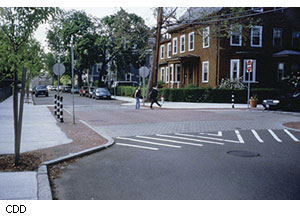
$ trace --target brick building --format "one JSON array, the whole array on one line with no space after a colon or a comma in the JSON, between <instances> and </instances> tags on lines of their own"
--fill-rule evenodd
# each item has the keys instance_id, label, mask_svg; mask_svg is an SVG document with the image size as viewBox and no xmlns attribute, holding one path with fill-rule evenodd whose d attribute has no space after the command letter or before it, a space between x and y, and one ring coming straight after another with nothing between
<instances>
[{"instance_id":1,"label":"brick building","mask_svg":"<svg viewBox=\"0 0 300 220\"><path fill-rule=\"evenodd\" d=\"M167 87L174 88L182 88L187 85L192 84L201 87L216 87L220 83L222 78L228 79L242 78L243 82L247 83L249 78L254 87L276 87L280 86L280 82L285 79L290 72L296 71L300 71L300 8L248 8L242 13L233 14L230 8L191 8L188 12L183 15L183 23L172 27L167 30L167 37L160 42L159 53L158 81L163 81ZM226 19L226 15L231 15L229 29L222 34L227 36L220 36L221 31L217 34L218 23L222 19ZM252 72L248 75L246 71L246 64L250 58L252 61ZM204 13L206 17L211 17L211 20L204 19Z\"/></svg>"}]
</instances>

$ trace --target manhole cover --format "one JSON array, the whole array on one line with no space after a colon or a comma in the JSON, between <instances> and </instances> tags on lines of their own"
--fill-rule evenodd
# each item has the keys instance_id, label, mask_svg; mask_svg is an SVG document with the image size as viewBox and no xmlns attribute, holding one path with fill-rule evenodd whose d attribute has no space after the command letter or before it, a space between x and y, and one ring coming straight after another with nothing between
<instances>
[{"instance_id":1,"label":"manhole cover","mask_svg":"<svg viewBox=\"0 0 300 220\"><path fill-rule=\"evenodd\" d=\"M231 151L227 152L227 154L240 157L258 157L261 155L258 153L246 151L242 151L238 150L236 151Z\"/></svg>"}]
</instances>

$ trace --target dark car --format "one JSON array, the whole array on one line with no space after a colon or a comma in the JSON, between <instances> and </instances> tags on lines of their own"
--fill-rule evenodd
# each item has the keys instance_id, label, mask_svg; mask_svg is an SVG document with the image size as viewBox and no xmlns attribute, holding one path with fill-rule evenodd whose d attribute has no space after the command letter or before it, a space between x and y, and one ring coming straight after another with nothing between
<instances>
[{"instance_id":1,"label":"dark car","mask_svg":"<svg viewBox=\"0 0 300 220\"><path fill-rule=\"evenodd\" d=\"M265 109L272 110L278 109L287 110L300 110L300 92L296 92L298 93L284 95L274 99L267 99L263 100L262 105L263 105Z\"/></svg>"},{"instance_id":2,"label":"dark car","mask_svg":"<svg viewBox=\"0 0 300 220\"><path fill-rule=\"evenodd\" d=\"M93 94L93 98L97 99L101 99L102 97L102 99L106 98L107 99L111 99L111 95L109 91L108 92L107 88L98 88L94 90Z\"/></svg>"},{"instance_id":3,"label":"dark car","mask_svg":"<svg viewBox=\"0 0 300 220\"><path fill-rule=\"evenodd\" d=\"M48 90L46 85L38 85L40 86L36 86L33 91L33 95L34 93L37 98L39 95L44 95L48 97L49 95Z\"/></svg>"},{"instance_id":4,"label":"dark car","mask_svg":"<svg viewBox=\"0 0 300 220\"><path fill-rule=\"evenodd\" d=\"M90 87L86 93L85 94L86 97L92 98L93 97L93 93L95 89L95 87Z\"/></svg>"},{"instance_id":5,"label":"dark car","mask_svg":"<svg viewBox=\"0 0 300 220\"><path fill-rule=\"evenodd\" d=\"M64 86L63 88L63 92L68 93L72 92L71 91L71 86Z\"/></svg>"}]
</instances>

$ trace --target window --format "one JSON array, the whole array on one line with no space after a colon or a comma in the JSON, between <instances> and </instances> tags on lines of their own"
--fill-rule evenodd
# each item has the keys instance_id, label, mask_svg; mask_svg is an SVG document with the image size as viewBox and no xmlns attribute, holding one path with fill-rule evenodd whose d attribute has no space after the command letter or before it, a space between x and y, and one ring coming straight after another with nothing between
<instances>
[{"instance_id":1,"label":"window","mask_svg":"<svg viewBox=\"0 0 300 220\"><path fill-rule=\"evenodd\" d=\"M165 80L165 69L163 66L161 69L160 80L164 82Z\"/></svg>"},{"instance_id":2,"label":"window","mask_svg":"<svg viewBox=\"0 0 300 220\"><path fill-rule=\"evenodd\" d=\"M205 27L207 28L204 28L203 33L203 48L208 48L209 46L209 27Z\"/></svg>"},{"instance_id":3,"label":"window","mask_svg":"<svg viewBox=\"0 0 300 220\"><path fill-rule=\"evenodd\" d=\"M292 31L292 46L295 48L300 48L300 31Z\"/></svg>"},{"instance_id":4,"label":"window","mask_svg":"<svg viewBox=\"0 0 300 220\"><path fill-rule=\"evenodd\" d=\"M230 41L230 46L242 46L242 26L240 25L239 24L238 28L236 28L232 26L231 25Z\"/></svg>"},{"instance_id":5,"label":"window","mask_svg":"<svg viewBox=\"0 0 300 220\"><path fill-rule=\"evenodd\" d=\"M160 58L163 59L164 59L165 49L165 45L161 45L161 54Z\"/></svg>"},{"instance_id":6,"label":"window","mask_svg":"<svg viewBox=\"0 0 300 220\"><path fill-rule=\"evenodd\" d=\"M177 54L177 43L178 45L177 41L178 42L177 39L178 38L173 38L173 54Z\"/></svg>"},{"instance_id":7,"label":"window","mask_svg":"<svg viewBox=\"0 0 300 220\"><path fill-rule=\"evenodd\" d=\"M169 67L169 76L170 74L169 81L172 82L173 82L174 78L173 80L173 65L172 63Z\"/></svg>"},{"instance_id":8,"label":"window","mask_svg":"<svg viewBox=\"0 0 300 220\"><path fill-rule=\"evenodd\" d=\"M251 47L262 47L262 26L254 26L251 30Z\"/></svg>"},{"instance_id":9,"label":"window","mask_svg":"<svg viewBox=\"0 0 300 220\"><path fill-rule=\"evenodd\" d=\"M252 60L252 70L249 75L247 72L247 65L248 59L246 60L244 60L243 73L243 82L248 82L250 76L250 82L255 82L256 80L256 60Z\"/></svg>"},{"instance_id":10,"label":"window","mask_svg":"<svg viewBox=\"0 0 300 220\"><path fill-rule=\"evenodd\" d=\"M194 32L190 32L192 33L189 33L189 45L188 43L189 47L188 50L191 51L195 50L194 49Z\"/></svg>"},{"instance_id":11,"label":"window","mask_svg":"<svg viewBox=\"0 0 300 220\"><path fill-rule=\"evenodd\" d=\"M204 83L208 83L209 79L209 61L206 61L202 63L202 82Z\"/></svg>"},{"instance_id":12,"label":"window","mask_svg":"<svg viewBox=\"0 0 300 220\"><path fill-rule=\"evenodd\" d=\"M167 57L170 58L171 56L171 43L168 43L167 46Z\"/></svg>"},{"instance_id":13,"label":"window","mask_svg":"<svg viewBox=\"0 0 300 220\"><path fill-rule=\"evenodd\" d=\"M278 63L278 80L283 80L285 78L284 71L284 63Z\"/></svg>"},{"instance_id":14,"label":"window","mask_svg":"<svg viewBox=\"0 0 300 220\"><path fill-rule=\"evenodd\" d=\"M165 70L166 78L166 83L170 82L169 81L169 67L166 67L166 72Z\"/></svg>"},{"instance_id":15,"label":"window","mask_svg":"<svg viewBox=\"0 0 300 220\"><path fill-rule=\"evenodd\" d=\"M282 29L280 28L273 28L273 46L276 47L281 47L282 45Z\"/></svg>"},{"instance_id":16,"label":"window","mask_svg":"<svg viewBox=\"0 0 300 220\"><path fill-rule=\"evenodd\" d=\"M185 35L181 35L183 36L180 36L180 53L184 53L185 51Z\"/></svg>"},{"instance_id":17,"label":"window","mask_svg":"<svg viewBox=\"0 0 300 220\"><path fill-rule=\"evenodd\" d=\"M175 82L180 82L181 80L181 65L179 64L175 64Z\"/></svg>"},{"instance_id":18,"label":"window","mask_svg":"<svg viewBox=\"0 0 300 220\"><path fill-rule=\"evenodd\" d=\"M239 78L240 60L238 59L231 59L230 68L230 80L231 82L234 81L234 80Z\"/></svg>"}]
</instances>

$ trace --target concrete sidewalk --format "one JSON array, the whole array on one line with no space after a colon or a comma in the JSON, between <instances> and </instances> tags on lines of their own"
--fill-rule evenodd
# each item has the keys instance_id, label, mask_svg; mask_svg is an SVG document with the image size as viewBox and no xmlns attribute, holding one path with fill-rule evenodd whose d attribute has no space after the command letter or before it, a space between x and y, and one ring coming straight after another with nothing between
<instances>
[{"instance_id":1,"label":"concrete sidewalk","mask_svg":"<svg viewBox=\"0 0 300 220\"><path fill-rule=\"evenodd\" d=\"M201 103L181 102L171 102L165 101L163 104L163 108L170 109L232 109L232 104L230 103ZM135 98L119 96L113 96L111 97L124 102L128 102L123 104L124 105L130 105L134 106L136 101ZM247 109L249 105L245 104L234 104L234 108L239 109ZM256 109L263 109L263 105L258 105ZM145 103L145 107L150 107L150 103ZM143 107L143 102L141 98L141 107ZM161 103L161 100L158 100L159 103Z\"/></svg>"},{"instance_id":2,"label":"concrete sidewalk","mask_svg":"<svg viewBox=\"0 0 300 220\"><path fill-rule=\"evenodd\" d=\"M56 121L46 106L35 106L31 103L24 103L23 125L22 130L21 153L29 151L52 147L53 146L60 145L72 142L72 140L67 137L56 124ZM38 172L0 172L0 200L29 200L33 199L34 200L38 199L38 186L41 178L39 178ZM13 114L13 98L10 97L0 104L0 154L14 154L14 137Z\"/></svg>"}]
</instances>

